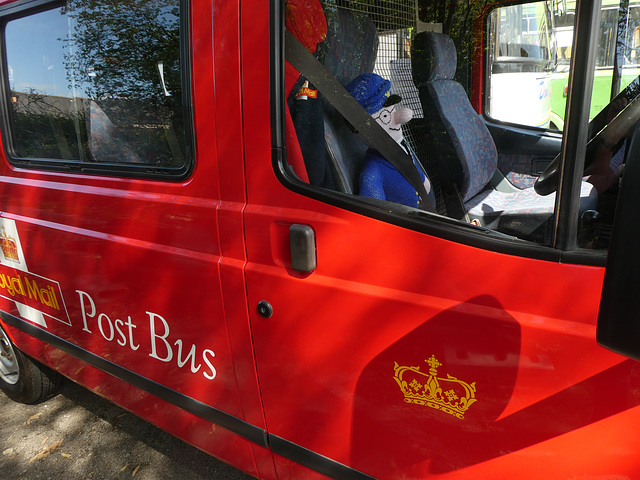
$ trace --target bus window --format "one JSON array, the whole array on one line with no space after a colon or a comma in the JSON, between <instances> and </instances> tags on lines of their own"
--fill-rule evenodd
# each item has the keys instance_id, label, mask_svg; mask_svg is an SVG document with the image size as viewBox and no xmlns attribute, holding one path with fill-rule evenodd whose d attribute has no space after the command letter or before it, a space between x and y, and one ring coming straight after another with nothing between
<instances>
[{"instance_id":1,"label":"bus window","mask_svg":"<svg viewBox=\"0 0 640 480\"><path fill-rule=\"evenodd\" d=\"M485 88L486 102L486 113L495 120L535 127L548 128L550 124L551 71L555 64L555 53L552 47L551 12L549 2L544 1L534 3L496 8L490 13L488 30L489 40L488 69Z\"/></svg>"},{"instance_id":2,"label":"bus window","mask_svg":"<svg viewBox=\"0 0 640 480\"><path fill-rule=\"evenodd\" d=\"M638 41L638 18L640 14L640 1L621 2L604 0L602 5L595 55L595 67L590 109L589 141L586 153L584 179L595 187L598 193L598 202L596 208L580 216L578 230L578 245L587 249L604 250L608 249L618 194L627 159L630 136L633 127L640 117L637 98L639 92L640 72L637 53ZM552 123L562 129L568 91L569 65L572 51L573 25L575 18L575 2L554 2L554 34L557 40L558 56L558 66L553 73L552 86ZM547 177L548 170L541 177Z\"/></svg>"}]
</instances>

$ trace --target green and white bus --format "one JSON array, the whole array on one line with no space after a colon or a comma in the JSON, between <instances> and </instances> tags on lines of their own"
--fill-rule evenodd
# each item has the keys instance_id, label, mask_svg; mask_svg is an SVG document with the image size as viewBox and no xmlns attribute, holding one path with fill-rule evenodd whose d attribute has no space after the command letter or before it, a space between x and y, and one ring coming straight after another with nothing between
<instances>
[{"instance_id":1,"label":"green and white bus","mask_svg":"<svg viewBox=\"0 0 640 480\"><path fill-rule=\"evenodd\" d=\"M486 90L486 113L494 119L504 122L562 130L564 125L575 18L575 0L551 0L546 2L539 2L495 9L490 16L491 27L487 44L490 51ZM590 118L594 118L617 94L637 78L640 73L640 0L603 0L598 35L599 39L595 62L595 72L591 103ZM515 30L513 26L516 21L521 21L521 27Z\"/></svg>"},{"instance_id":2,"label":"green and white bus","mask_svg":"<svg viewBox=\"0 0 640 480\"><path fill-rule=\"evenodd\" d=\"M591 118L601 111L615 95L640 75L640 1L636 0L617 1L603 0L599 32L599 47L596 53L595 75L591 105ZM575 1L553 0L554 34L557 45L557 66L552 76L551 115L552 126L563 129L568 83L568 75L571 57L571 47L575 17Z\"/></svg>"},{"instance_id":3,"label":"green and white bus","mask_svg":"<svg viewBox=\"0 0 640 480\"><path fill-rule=\"evenodd\" d=\"M551 119L552 73L556 65L555 56L556 51L553 33L553 18L551 14L551 2L547 1L496 8L489 15L488 59L489 63L486 90L488 92L487 113L492 117L506 122L544 128L549 128Z\"/></svg>"}]
</instances>

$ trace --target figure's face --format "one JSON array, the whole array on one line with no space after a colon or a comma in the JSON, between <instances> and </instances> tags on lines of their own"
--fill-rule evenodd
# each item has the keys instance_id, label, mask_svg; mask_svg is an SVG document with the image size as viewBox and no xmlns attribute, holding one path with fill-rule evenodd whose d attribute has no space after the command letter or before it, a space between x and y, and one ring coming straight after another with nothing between
<instances>
[{"instance_id":1,"label":"figure's face","mask_svg":"<svg viewBox=\"0 0 640 480\"><path fill-rule=\"evenodd\" d=\"M382 127L396 142L400 143L403 139L403 135L401 126L411 120L413 113L411 109L407 108L396 108L396 104L388 107L383 108L371 116L382 126Z\"/></svg>"}]
</instances>

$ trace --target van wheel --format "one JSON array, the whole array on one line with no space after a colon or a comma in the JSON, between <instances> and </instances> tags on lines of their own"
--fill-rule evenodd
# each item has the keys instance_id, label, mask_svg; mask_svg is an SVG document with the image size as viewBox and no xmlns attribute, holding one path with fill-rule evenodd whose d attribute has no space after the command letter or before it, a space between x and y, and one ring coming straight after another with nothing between
<instances>
[{"instance_id":1,"label":"van wheel","mask_svg":"<svg viewBox=\"0 0 640 480\"><path fill-rule=\"evenodd\" d=\"M24 354L13 345L4 331L0 327L0 389L11 399L20 403L31 404L37 403L52 395L59 385L59 375L47 367L33 360Z\"/></svg>"}]
</instances>

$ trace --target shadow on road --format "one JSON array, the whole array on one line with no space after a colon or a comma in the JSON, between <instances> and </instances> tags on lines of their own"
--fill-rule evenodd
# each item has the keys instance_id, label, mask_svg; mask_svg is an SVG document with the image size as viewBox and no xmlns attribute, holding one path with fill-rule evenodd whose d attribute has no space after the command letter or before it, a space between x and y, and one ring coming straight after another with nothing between
<instances>
[{"instance_id":1,"label":"shadow on road","mask_svg":"<svg viewBox=\"0 0 640 480\"><path fill-rule=\"evenodd\" d=\"M198 479L247 480L252 478L184 442L78 385L66 380L62 384L58 395L38 405L23 405L13 402L0 393L0 462L3 480L33 480L59 478L71 480L99 479L174 480L178 478Z\"/></svg>"}]
</instances>

